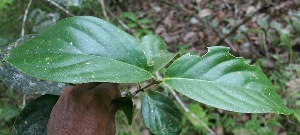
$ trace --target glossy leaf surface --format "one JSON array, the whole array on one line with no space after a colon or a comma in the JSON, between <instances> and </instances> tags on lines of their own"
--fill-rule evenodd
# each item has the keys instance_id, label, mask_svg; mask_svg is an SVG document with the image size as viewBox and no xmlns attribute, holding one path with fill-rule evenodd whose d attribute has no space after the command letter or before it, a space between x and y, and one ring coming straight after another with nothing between
<instances>
[{"instance_id":1,"label":"glossy leaf surface","mask_svg":"<svg viewBox=\"0 0 300 135\"><path fill-rule=\"evenodd\" d=\"M208 53L202 57L187 54L176 60L167 70L165 74L165 82L179 92L195 100L208 105L222 109L231 111L247 113L272 113L289 114L293 112L284 105L270 82L258 66L251 66L247 64L240 58L236 58L228 53L229 48L217 46L208 48Z\"/></svg>"},{"instance_id":2,"label":"glossy leaf surface","mask_svg":"<svg viewBox=\"0 0 300 135\"><path fill-rule=\"evenodd\" d=\"M159 36L155 35L147 35L143 37L141 41L141 47L143 51L144 51L147 58L148 64L154 67L153 71L155 72L170 62L176 55L177 54L170 53L167 49L167 47L165 43Z\"/></svg>"},{"instance_id":3,"label":"glossy leaf surface","mask_svg":"<svg viewBox=\"0 0 300 135\"><path fill-rule=\"evenodd\" d=\"M0 78L7 87L16 91L22 94L47 94L60 95L67 86L69 86L68 84L55 82L51 81L41 80L30 76L24 73L17 69L7 62L3 62L0 66ZM16 42L12 43L6 47L0 55L0 61L2 61L5 56L12 50L16 47L27 41L28 41L34 37L33 35L26 35L16 41Z\"/></svg>"},{"instance_id":4,"label":"glossy leaf surface","mask_svg":"<svg viewBox=\"0 0 300 135\"><path fill-rule=\"evenodd\" d=\"M15 135L25 134L32 135L46 135L47 133L47 125L50 117L50 113L51 113L53 107L59 98L59 96L53 95L44 95L29 103L21 112L17 118L14 124L12 134Z\"/></svg>"},{"instance_id":5,"label":"glossy leaf surface","mask_svg":"<svg viewBox=\"0 0 300 135\"><path fill-rule=\"evenodd\" d=\"M42 79L63 82L73 83L96 82L110 82L127 83L140 82L150 78L153 76L147 71L151 71L153 68L148 66L146 58L143 51L139 47L139 43L135 38L111 24L103 20L94 17L83 16L79 17L71 17L58 22L33 39L14 49L6 58L7 61L22 71L32 76Z\"/></svg>"},{"instance_id":6,"label":"glossy leaf surface","mask_svg":"<svg viewBox=\"0 0 300 135\"><path fill-rule=\"evenodd\" d=\"M153 134L164 135L175 135L179 134L181 127L180 129L181 119L182 115L180 111L171 99L163 94L162 93L150 91L149 94L145 92L142 100L142 114L145 125L148 127Z\"/></svg>"}]
</instances>

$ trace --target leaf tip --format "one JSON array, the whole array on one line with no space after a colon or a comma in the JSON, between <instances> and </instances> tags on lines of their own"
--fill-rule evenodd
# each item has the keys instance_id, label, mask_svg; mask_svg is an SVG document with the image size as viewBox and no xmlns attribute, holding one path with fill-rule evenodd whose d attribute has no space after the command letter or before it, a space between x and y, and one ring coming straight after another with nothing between
<instances>
[{"instance_id":1,"label":"leaf tip","mask_svg":"<svg viewBox=\"0 0 300 135\"><path fill-rule=\"evenodd\" d=\"M286 109L281 113L280 114L286 115L290 115L294 113L294 111L286 107Z\"/></svg>"}]
</instances>

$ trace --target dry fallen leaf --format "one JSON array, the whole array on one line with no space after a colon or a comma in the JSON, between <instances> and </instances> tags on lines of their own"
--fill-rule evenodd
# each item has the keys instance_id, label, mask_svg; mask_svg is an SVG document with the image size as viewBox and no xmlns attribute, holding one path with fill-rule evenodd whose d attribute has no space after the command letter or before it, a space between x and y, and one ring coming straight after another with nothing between
<instances>
[{"instance_id":1,"label":"dry fallen leaf","mask_svg":"<svg viewBox=\"0 0 300 135\"><path fill-rule=\"evenodd\" d=\"M300 78L295 78L297 79L293 79L286 83L287 87L288 86L290 90L295 91L300 91Z\"/></svg>"},{"instance_id":2,"label":"dry fallen leaf","mask_svg":"<svg viewBox=\"0 0 300 135\"><path fill-rule=\"evenodd\" d=\"M198 14L199 17L202 18L212 15L213 11L210 9L202 9Z\"/></svg>"},{"instance_id":3,"label":"dry fallen leaf","mask_svg":"<svg viewBox=\"0 0 300 135\"><path fill-rule=\"evenodd\" d=\"M246 15L250 15L254 13L256 10L257 9L253 6L249 6L246 11Z\"/></svg>"}]
</instances>

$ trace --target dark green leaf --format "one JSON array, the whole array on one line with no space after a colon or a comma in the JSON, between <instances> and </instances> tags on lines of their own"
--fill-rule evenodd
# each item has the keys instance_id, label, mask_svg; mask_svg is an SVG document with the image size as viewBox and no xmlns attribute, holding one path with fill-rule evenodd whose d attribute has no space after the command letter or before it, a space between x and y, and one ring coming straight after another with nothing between
<instances>
[{"instance_id":1,"label":"dark green leaf","mask_svg":"<svg viewBox=\"0 0 300 135\"><path fill-rule=\"evenodd\" d=\"M118 99L114 101L118 102L119 106L120 104L120 109L123 111L127 118L128 122L128 124L130 124L131 126L133 115L133 103L131 98L129 97L120 97L122 98L118 98Z\"/></svg>"},{"instance_id":2,"label":"dark green leaf","mask_svg":"<svg viewBox=\"0 0 300 135\"><path fill-rule=\"evenodd\" d=\"M293 111L284 106L279 96L276 92L271 83L258 66L251 66L247 64L240 58L236 58L228 53L229 48L217 46L215 47L210 47L208 53L202 57L187 54L176 60L167 70L165 74L165 82L179 92L195 100L214 107L237 112L250 113L272 113L289 114Z\"/></svg>"},{"instance_id":3,"label":"dark green leaf","mask_svg":"<svg viewBox=\"0 0 300 135\"><path fill-rule=\"evenodd\" d=\"M170 62L176 55L177 54L173 54L167 51L167 47L165 43L159 36L155 35L147 35L142 38L141 45L142 50L144 51L149 65L154 66L153 72L154 70L154 72L158 70Z\"/></svg>"},{"instance_id":4,"label":"dark green leaf","mask_svg":"<svg viewBox=\"0 0 300 135\"><path fill-rule=\"evenodd\" d=\"M9 55L5 57L7 61L22 71L32 76L42 79L63 82L74 83L97 82L110 82L127 83L140 82L148 79L152 77L151 73L147 72L153 70L147 64L147 60L143 52L139 47L139 43L135 38L113 25L103 20L94 17L83 16L79 17L73 17L65 19L53 25L35 38L14 49Z\"/></svg>"},{"instance_id":5,"label":"dark green leaf","mask_svg":"<svg viewBox=\"0 0 300 135\"><path fill-rule=\"evenodd\" d=\"M59 96L53 95L44 95L29 103L21 112L17 118L13 127L12 135L20 135L18 134L27 135L46 135L47 133L47 125L50 117L50 113L51 113L53 107L59 98Z\"/></svg>"},{"instance_id":6,"label":"dark green leaf","mask_svg":"<svg viewBox=\"0 0 300 135\"><path fill-rule=\"evenodd\" d=\"M149 128L152 133L162 135L170 135L174 134L175 135L179 134L181 128L180 127L181 122L182 118L182 114L180 111L171 99L163 94L162 93L150 91L149 94L145 92L142 100L142 114L144 121L145 125Z\"/></svg>"}]
</instances>

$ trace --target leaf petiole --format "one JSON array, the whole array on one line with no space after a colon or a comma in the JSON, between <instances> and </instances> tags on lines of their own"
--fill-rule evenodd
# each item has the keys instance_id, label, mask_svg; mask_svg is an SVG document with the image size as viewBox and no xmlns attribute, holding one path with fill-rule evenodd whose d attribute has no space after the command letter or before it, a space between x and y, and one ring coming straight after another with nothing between
<instances>
[{"instance_id":1,"label":"leaf petiole","mask_svg":"<svg viewBox=\"0 0 300 135\"><path fill-rule=\"evenodd\" d=\"M130 97L133 97L140 92L143 91L148 88L151 87L151 86L157 84L159 84L163 81L157 80L153 80L153 81L144 87L139 89L134 92L130 94Z\"/></svg>"}]
</instances>

